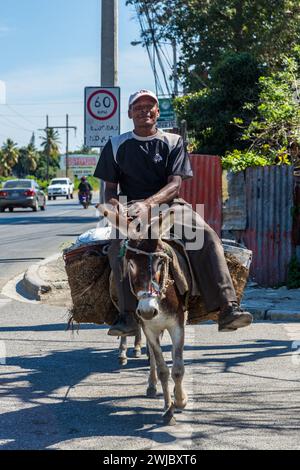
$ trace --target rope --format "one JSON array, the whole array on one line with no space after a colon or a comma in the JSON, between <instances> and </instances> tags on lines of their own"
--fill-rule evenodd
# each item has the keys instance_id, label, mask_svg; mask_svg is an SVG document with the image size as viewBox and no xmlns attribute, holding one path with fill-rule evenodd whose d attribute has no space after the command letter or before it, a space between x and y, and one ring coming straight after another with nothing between
<instances>
[{"instance_id":1,"label":"rope","mask_svg":"<svg viewBox=\"0 0 300 470\"><path fill-rule=\"evenodd\" d=\"M154 286L154 290L157 296L158 296L162 299L165 297L167 288L175 282L168 279L169 275L169 266L172 256L164 251L148 252L132 247L128 245L129 240L125 240L120 251L122 251L123 257L123 278L128 274L130 289L133 295L137 297L136 293L135 293L133 288L132 281L130 273L127 268L126 257L125 255L127 250L135 253L139 255L144 255L150 258L150 262L149 267L151 278L151 287ZM155 281L154 282L152 278L152 256L158 256L164 260L164 263L162 271L162 280L161 285L157 289ZM153 296L152 290L148 292L149 296Z\"/></svg>"}]
</instances>

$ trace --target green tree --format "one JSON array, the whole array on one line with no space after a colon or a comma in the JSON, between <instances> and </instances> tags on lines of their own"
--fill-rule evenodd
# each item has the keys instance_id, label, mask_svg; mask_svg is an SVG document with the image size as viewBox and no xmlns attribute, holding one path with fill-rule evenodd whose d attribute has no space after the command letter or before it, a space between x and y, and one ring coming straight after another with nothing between
<instances>
[{"instance_id":1,"label":"green tree","mask_svg":"<svg viewBox=\"0 0 300 470\"><path fill-rule=\"evenodd\" d=\"M39 154L35 146L35 137L33 132L33 134L28 145L25 147L20 148L19 153L19 158L17 163L13 169L17 174L19 178L24 177L28 175L35 175L35 170L37 169Z\"/></svg>"},{"instance_id":2,"label":"green tree","mask_svg":"<svg viewBox=\"0 0 300 470\"><path fill-rule=\"evenodd\" d=\"M0 158L0 165L2 176L9 176L12 174L12 170L18 161L19 155L19 151L17 147L17 145L12 139L8 138L4 143L1 149Z\"/></svg>"},{"instance_id":3,"label":"green tree","mask_svg":"<svg viewBox=\"0 0 300 470\"><path fill-rule=\"evenodd\" d=\"M268 76L261 76L259 82L259 99L254 118L246 126L242 119L234 119L237 125L243 132L240 139L248 144L244 152L240 152L235 149L223 158L223 167L239 170L254 164L286 164L293 163L300 166L300 94L298 77L300 73L299 61L295 57L283 59L281 70L272 73ZM244 108L249 109L253 108L253 103L246 103ZM300 47L292 52L300 58Z\"/></svg>"},{"instance_id":4,"label":"green tree","mask_svg":"<svg viewBox=\"0 0 300 470\"><path fill-rule=\"evenodd\" d=\"M162 1L158 0L128 0L127 4L135 5L140 16L144 18L144 24L150 19L151 27L145 28L141 35L143 44L151 43L154 37L158 39L163 38L169 40L175 38L182 48L179 63L179 71L184 83L189 91L196 91L203 87L209 81L211 68L216 66L220 59L226 52L237 53L249 52L261 64L270 68L276 68L282 54L288 54L291 49L299 43L300 29L300 0L168 0Z\"/></svg>"},{"instance_id":5,"label":"green tree","mask_svg":"<svg viewBox=\"0 0 300 470\"><path fill-rule=\"evenodd\" d=\"M244 123L250 123L255 113L258 100L258 82L260 74L260 70L256 61L252 56L246 53L240 54L226 54L212 70L211 74L212 78L210 87L201 90L176 99L174 105L178 118L187 120L189 133L194 145L193 150L198 152L223 155L227 151L236 147L242 149L247 146L247 142L240 141L244 131L234 124L237 119ZM245 108L245 103L251 103L253 108Z\"/></svg>"},{"instance_id":6,"label":"green tree","mask_svg":"<svg viewBox=\"0 0 300 470\"><path fill-rule=\"evenodd\" d=\"M57 130L51 128L46 131L41 144L43 150L40 155L37 171L38 177L48 179L56 175L56 171L59 167L59 143L60 145L59 134Z\"/></svg>"},{"instance_id":7,"label":"green tree","mask_svg":"<svg viewBox=\"0 0 300 470\"><path fill-rule=\"evenodd\" d=\"M49 128L46 132L45 130L45 135L42 140L41 147L42 145L45 154L48 155L53 158L58 158L59 154L59 143L60 145L59 134L57 130Z\"/></svg>"}]
</instances>

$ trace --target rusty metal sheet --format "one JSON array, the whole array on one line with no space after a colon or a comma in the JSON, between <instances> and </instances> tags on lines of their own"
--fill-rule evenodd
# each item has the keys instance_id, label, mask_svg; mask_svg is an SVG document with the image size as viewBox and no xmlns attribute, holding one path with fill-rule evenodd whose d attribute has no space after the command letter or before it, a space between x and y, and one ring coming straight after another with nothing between
<instances>
[{"instance_id":1,"label":"rusty metal sheet","mask_svg":"<svg viewBox=\"0 0 300 470\"><path fill-rule=\"evenodd\" d=\"M247 228L244 234L244 240L247 247L253 251L253 259L250 272L253 278L260 284L264 286L276 286L286 282L288 264L291 258L292 252L292 215L291 210L293 206L293 166L271 166L270 167L250 168L246 170L247 224Z\"/></svg>"},{"instance_id":2,"label":"rusty metal sheet","mask_svg":"<svg viewBox=\"0 0 300 470\"><path fill-rule=\"evenodd\" d=\"M222 231L241 230L245 230L247 222L246 201L246 195L245 172L243 171L236 173L229 171L223 171L222 178L222 198L223 202L222 209Z\"/></svg>"},{"instance_id":3,"label":"rusty metal sheet","mask_svg":"<svg viewBox=\"0 0 300 470\"><path fill-rule=\"evenodd\" d=\"M293 219L293 243L296 247L300 247L300 171L296 171L294 175L294 198ZM299 252L299 248L297 248L298 253Z\"/></svg>"},{"instance_id":4,"label":"rusty metal sheet","mask_svg":"<svg viewBox=\"0 0 300 470\"><path fill-rule=\"evenodd\" d=\"M222 205L222 170L220 157L209 155L197 155L195 154L190 156L191 163L194 175L192 179L183 181L180 196L192 205L195 210L197 204L204 204L204 217L206 221L216 232L220 237L221 233Z\"/></svg>"}]
</instances>

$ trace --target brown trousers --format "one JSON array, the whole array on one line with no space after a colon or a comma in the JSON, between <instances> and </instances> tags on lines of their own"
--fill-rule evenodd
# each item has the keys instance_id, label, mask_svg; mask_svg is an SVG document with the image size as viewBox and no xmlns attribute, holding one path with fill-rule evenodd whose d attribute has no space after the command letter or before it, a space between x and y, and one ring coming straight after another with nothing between
<instances>
[{"instance_id":1,"label":"brown trousers","mask_svg":"<svg viewBox=\"0 0 300 470\"><path fill-rule=\"evenodd\" d=\"M183 206L189 215L189 222L184 224L190 226L194 232L202 241L201 247L196 249L188 247L187 252L197 287L200 292L208 312L219 310L223 305L229 302L238 302L224 255L224 251L220 239L211 227L205 222L201 216L195 213L190 205L181 199L175 199L169 206L173 209L177 207ZM111 243L108 253L111 268L113 272L119 299L120 312L131 312L136 310L137 304L137 300L132 293L130 289L128 277L123 278L122 266L123 266L122 260L119 256L120 244L122 240L114 239ZM185 246L191 242L191 237L186 238L183 231L180 238Z\"/></svg>"}]
</instances>

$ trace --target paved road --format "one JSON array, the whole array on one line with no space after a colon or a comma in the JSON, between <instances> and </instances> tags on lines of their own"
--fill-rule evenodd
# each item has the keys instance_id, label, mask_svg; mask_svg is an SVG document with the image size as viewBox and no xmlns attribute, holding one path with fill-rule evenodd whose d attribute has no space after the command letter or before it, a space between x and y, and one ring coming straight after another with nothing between
<instances>
[{"instance_id":1,"label":"paved road","mask_svg":"<svg viewBox=\"0 0 300 470\"><path fill-rule=\"evenodd\" d=\"M28 266L40 260L49 256L58 251L64 242L76 239L77 235L87 230L96 226L97 221L95 208L91 207L86 211L78 204L77 200L70 200L58 199L55 201L48 201L47 208L45 212L40 211L35 213L28 209L15 209L13 213L7 212L0 214L0 290L7 280L26 270ZM96 194L94 194L94 201L96 201Z\"/></svg>"},{"instance_id":2,"label":"paved road","mask_svg":"<svg viewBox=\"0 0 300 470\"><path fill-rule=\"evenodd\" d=\"M0 293L0 449L262 449L300 449L300 348L300 323L259 322L250 327L231 334L218 334L215 325L188 326L185 353L186 371L185 382L190 398L188 408L177 416L177 427L162 427L161 420L163 402L161 394L155 401L144 397L147 384L148 365L145 358L130 360L125 368L119 369L117 357L116 340L107 336L105 329L91 325L82 328L78 335L65 331L68 314L65 308L10 300ZM44 258L56 252L64 241L74 240L77 234L96 226L95 209L84 210L74 201L57 201L49 202L47 211L36 213L20 211L0 215L0 287L10 278L23 271L37 258ZM165 354L170 362L170 349L166 335L164 339Z\"/></svg>"},{"instance_id":3,"label":"paved road","mask_svg":"<svg viewBox=\"0 0 300 470\"><path fill-rule=\"evenodd\" d=\"M293 341L300 338L299 324L257 323L250 327L232 334L218 333L215 325L188 326L185 353L186 372L185 380L190 399L187 410L177 416L177 427L165 427L161 425L163 402L161 392L157 399L145 399L148 366L145 358L129 360L128 365L120 371L117 358L116 340L107 336L105 329L91 325L81 329L79 334L65 331L67 311L62 308L16 302L3 299L0 303L0 348L2 355L0 370L0 449L151 449L300 449L300 357L292 347ZM167 334L163 342L166 356L170 362L170 350Z\"/></svg>"}]
</instances>

